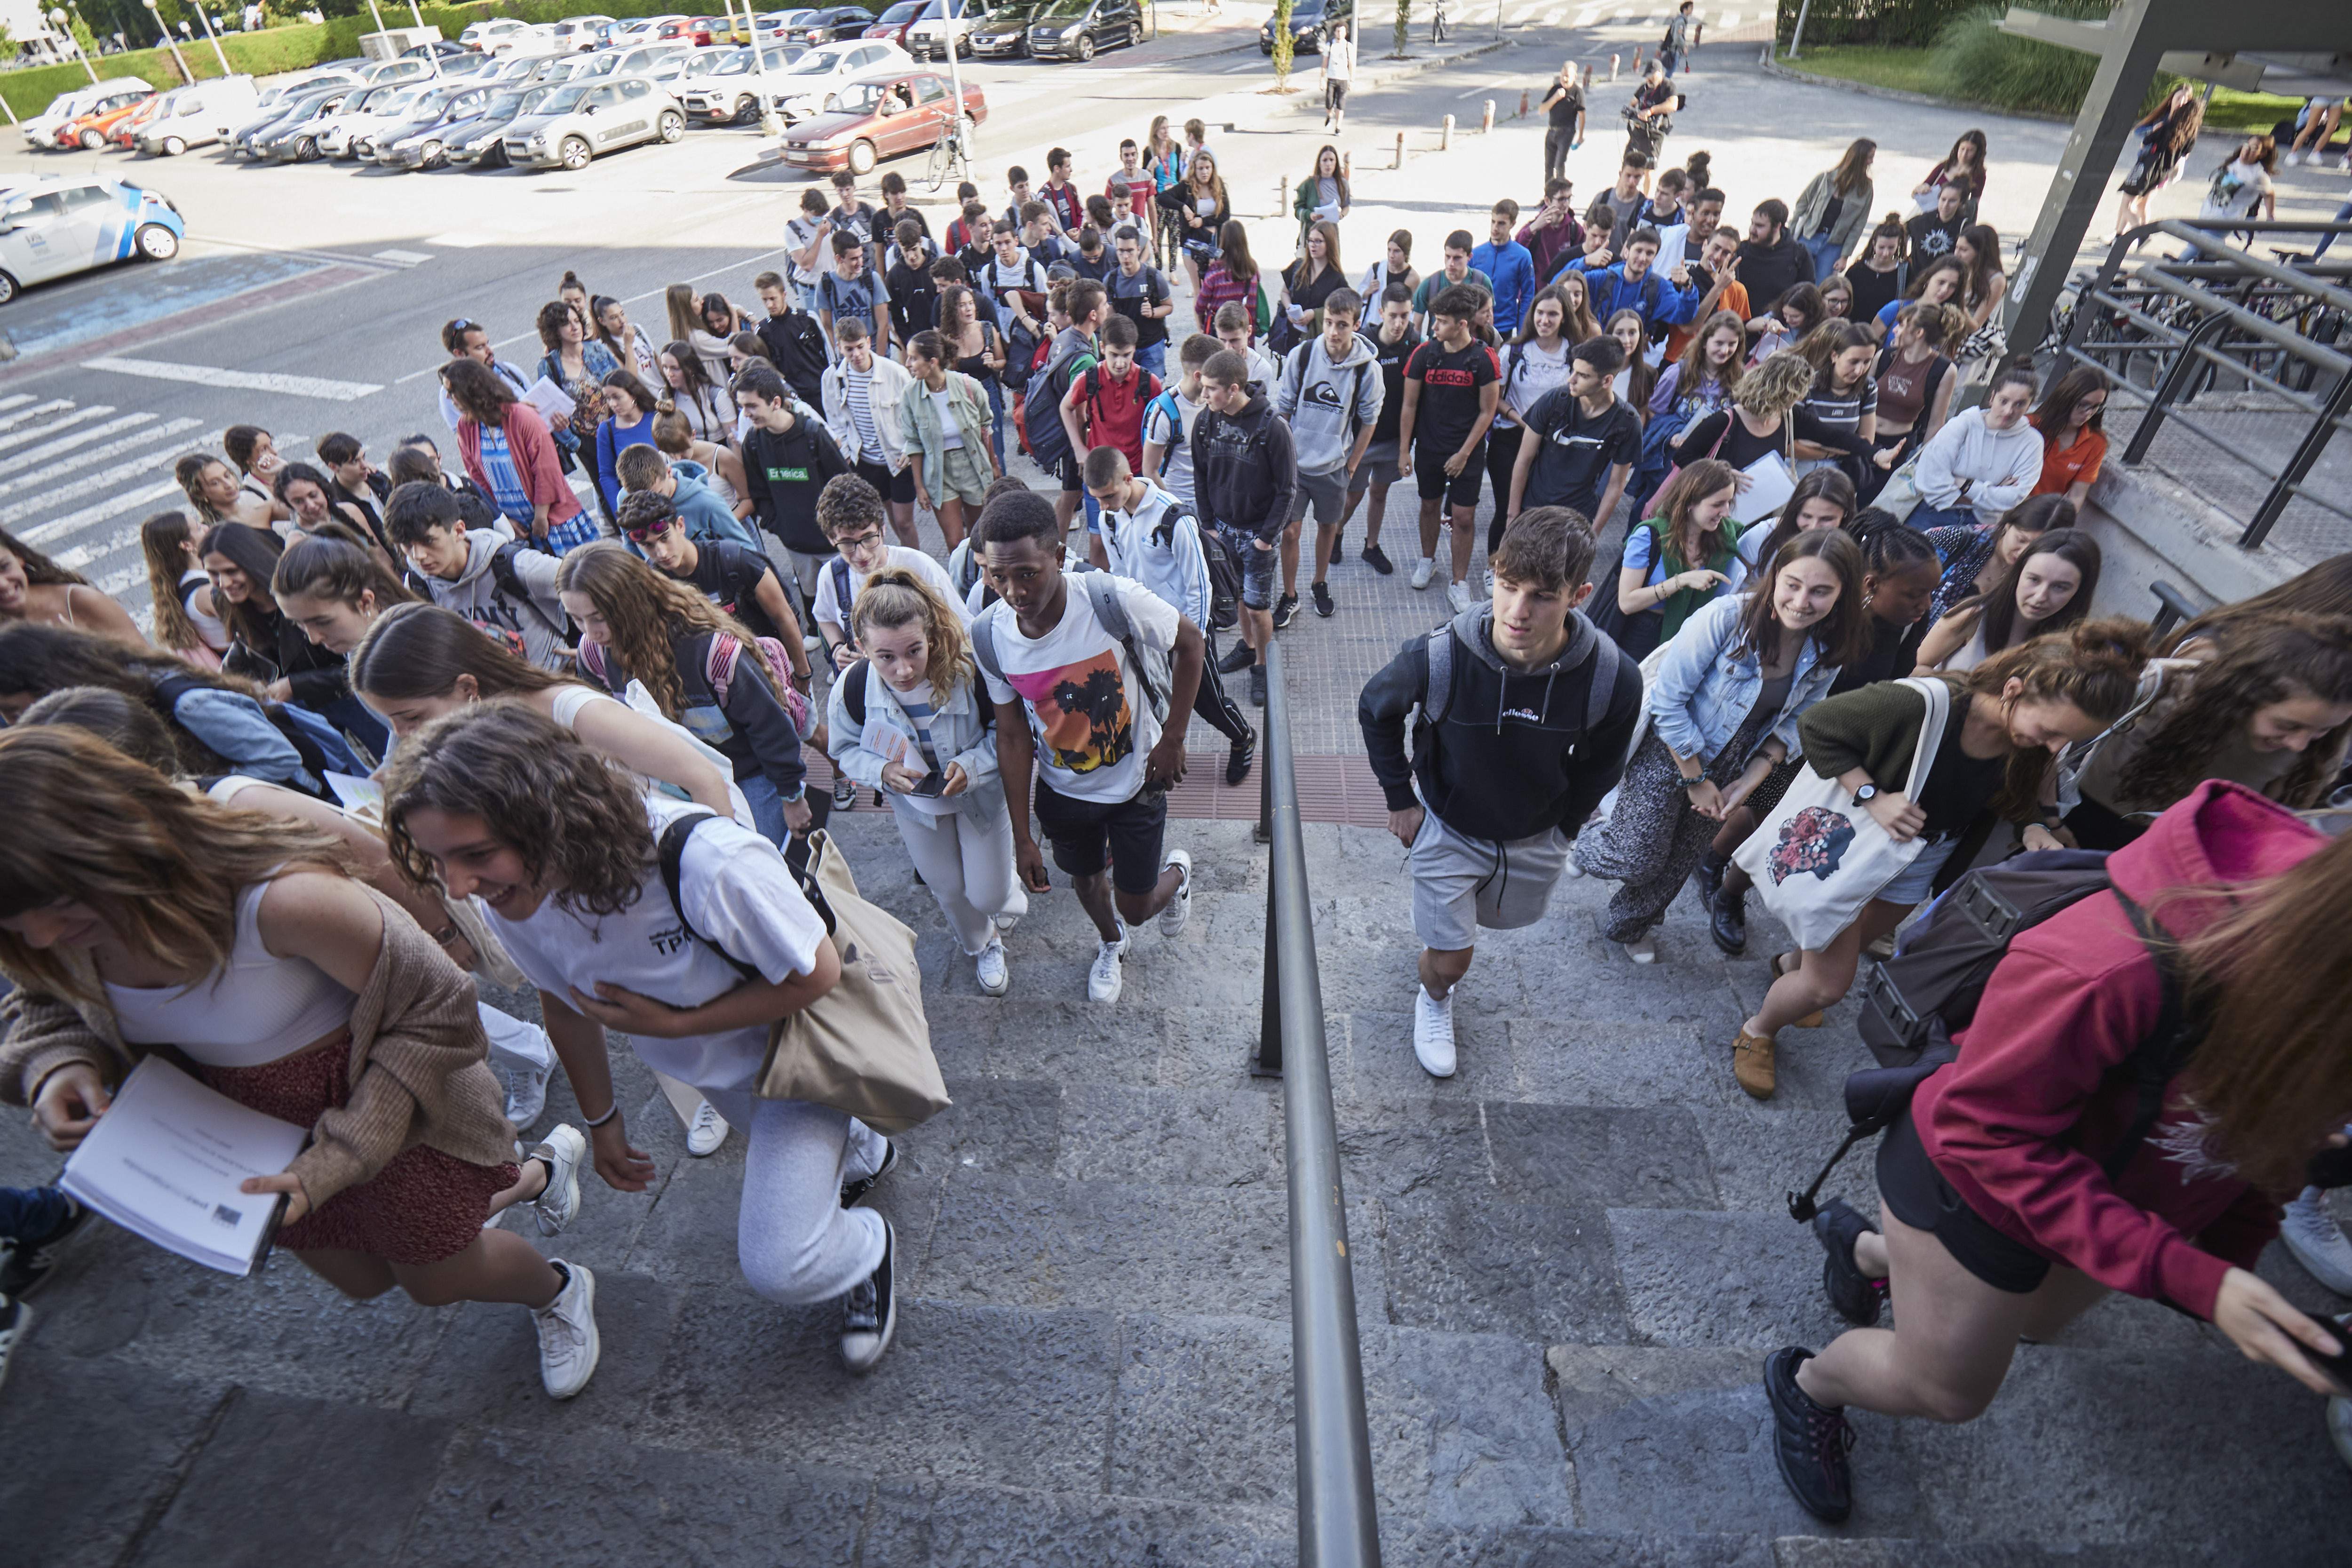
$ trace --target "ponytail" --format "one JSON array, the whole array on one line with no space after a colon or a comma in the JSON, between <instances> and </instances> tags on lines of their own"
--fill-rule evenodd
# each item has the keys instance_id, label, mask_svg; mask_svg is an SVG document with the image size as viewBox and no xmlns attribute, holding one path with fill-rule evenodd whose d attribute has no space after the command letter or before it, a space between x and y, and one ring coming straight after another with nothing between
<instances>
[{"instance_id":1,"label":"ponytail","mask_svg":"<svg viewBox=\"0 0 2352 1568\"><path fill-rule=\"evenodd\" d=\"M849 611L848 621L852 640L861 640L866 626L892 628L920 623L928 649L925 677L940 700L973 677L969 638L960 617L935 587L905 567L885 566L866 580Z\"/></svg>"},{"instance_id":2,"label":"ponytail","mask_svg":"<svg viewBox=\"0 0 2352 1568\"><path fill-rule=\"evenodd\" d=\"M2126 617L2102 617L2083 620L1994 654L1964 675L1941 675L1953 688L1956 701L1981 694L2012 706L2024 701L2070 704L2103 725L2112 724L2132 707L2152 641L2147 624ZM2047 751L2011 751L2002 787L1990 803L1997 813L2014 823L2035 820L2042 780L2053 757ZM2021 682L2014 698L2004 695L2010 680Z\"/></svg>"}]
</instances>

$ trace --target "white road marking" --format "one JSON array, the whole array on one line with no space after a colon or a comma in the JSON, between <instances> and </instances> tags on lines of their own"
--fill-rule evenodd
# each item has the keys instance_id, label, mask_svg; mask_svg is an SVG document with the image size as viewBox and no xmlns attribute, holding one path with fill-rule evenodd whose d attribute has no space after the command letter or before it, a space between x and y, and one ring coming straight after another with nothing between
<instances>
[{"instance_id":1,"label":"white road marking","mask_svg":"<svg viewBox=\"0 0 2352 1568\"><path fill-rule=\"evenodd\" d=\"M389 249L373 253L373 259L395 263L403 267L412 267L434 259L429 254L400 249Z\"/></svg>"},{"instance_id":2,"label":"white road marking","mask_svg":"<svg viewBox=\"0 0 2352 1568\"><path fill-rule=\"evenodd\" d=\"M75 454L13 479L14 486L31 486L199 426L200 420L184 416L164 425ZM30 464L44 461L68 450L122 431L152 424L156 416L143 413L126 416L0 462L0 475L9 474Z\"/></svg>"},{"instance_id":3,"label":"white road marking","mask_svg":"<svg viewBox=\"0 0 2352 1568\"><path fill-rule=\"evenodd\" d=\"M12 428L26 420L69 409L73 406L71 399L55 399L26 408L0 418L0 429ZM20 395L15 402L19 405L29 401L29 396Z\"/></svg>"},{"instance_id":4,"label":"white road marking","mask_svg":"<svg viewBox=\"0 0 2352 1568\"><path fill-rule=\"evenodd\" d=\"M351 403L383 390L381 384L271 373L255 373L152 361L104 357L84 362L83 368L215 387L274 393L286 395Z\"/></svg>"},{"instance_id":5,"label":"white road marking","mask_svg":"<svg viewBox=\"0 0 2352 1568\"><path fill-rule=\"evenodd\" d=\"M15 394L0 399L0 412L16 408L33 400L30 394Z\"/></svg>"},{"instance_id":6,"label":"white road marking","mask_svg":"<svg viewBox=\"0 0 2352 1568\"><path fill-rule=\"evenodd\" d=\"M183 494L176 481L169 479L109 499L56 519L19 535L27 545L44 550L49 542L65 538L93 523L104 521L142 503ZM69 570L107 552L79 547L57 557L58 563Z\"/></svg>"},{"instance_id":7,"label":"white road marking","mask_svg":"<svg viewBox=\"0 0 2352 1568\"><path fill-rule=\"evenodd\" d=\"M158 458L151 456L135 458L77 479L28 499L0 507L0 525L9 524L23 517L39 515L63 504L142 477L152 478L157 472Z\"/></svg>"},{"instance_id":8,"label":"white road marking","mask_svg":"<svg viewBox=\"0 0 2352 1568\"><path fill-rule=\"evenodd\" d=\"M66 429L69 426L113 413L111 405L98 405L93 407L71 411L47 424L16 431L0 437L0 450L14 448Z\"/></svg>"},{"instance_id":9,"label":"white road marking","mask_svg":"<svg viewBox=\"0 0 2352 1568\"><path fill-rule=\"evenodd\" d=\"M453 232L426 238L424 243L439 247L457 248L467 248L492 244L494 236L477 232Z\"/></svg>"}]
</instances>

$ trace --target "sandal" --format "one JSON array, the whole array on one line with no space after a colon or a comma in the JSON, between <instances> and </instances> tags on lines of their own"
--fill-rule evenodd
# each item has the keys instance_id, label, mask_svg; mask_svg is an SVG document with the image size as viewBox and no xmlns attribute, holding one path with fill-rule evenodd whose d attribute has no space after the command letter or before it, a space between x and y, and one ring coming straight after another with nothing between
<instances>
[{"instance_id":1,"label":"sandal","mask_svg":"<svg viewBox=\"0 0 2352 1568\"><path fill-rule=\"evenodd\" d=\"M1818 1009L1794 1022L1793 1026L1803 1028L1818 1028L1824 1026L1824 1010ZM1781 961L1791 956L1788 953L1777 953L1769 962L1770 973L1775 980L1795 972L1795 964L1784 971Z\"/></svg>"},{"instance_id":2,"label":"sandal","mask_svg":"<svg viewBox=\"0 0 2352 1568\"><path fill-rule=\"evenodd\" d=\"M1753 1099L1763 1100L1773 1097L1777 1084L1775 1066L1775 1041L1771 1037L1752 1035L1742 1027L1737 1035L1733 1047L1733 1071L1739 1087Z\"/></svg>"}]
</instances>

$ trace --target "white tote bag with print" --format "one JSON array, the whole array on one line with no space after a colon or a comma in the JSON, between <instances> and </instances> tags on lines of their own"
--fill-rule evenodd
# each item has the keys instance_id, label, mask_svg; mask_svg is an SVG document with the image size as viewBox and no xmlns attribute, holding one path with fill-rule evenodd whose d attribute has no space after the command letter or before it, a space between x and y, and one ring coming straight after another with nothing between
<instances>
[{"instance_id":1,"label":"white tote bag with print","mask_svg":"<svg viewBox=\"0 0 2352 1568\"><path fill-rule=\"evenodd\" d=\"M1808 765L1801 769L1778 806L1735 853L1734 862L1750 877L1766 908L1788 928L1801 948L1821 952L1853 921L1864 904L1916 860L1926 842L1918 837L1898 843L1835 778L1824 778ZM1899 683L1921 694L1927 712L1904 791L1915 803L1935 759L1949 715L1950 689L1940 679L1911 678Z\"/></svg>"}]
</instances>

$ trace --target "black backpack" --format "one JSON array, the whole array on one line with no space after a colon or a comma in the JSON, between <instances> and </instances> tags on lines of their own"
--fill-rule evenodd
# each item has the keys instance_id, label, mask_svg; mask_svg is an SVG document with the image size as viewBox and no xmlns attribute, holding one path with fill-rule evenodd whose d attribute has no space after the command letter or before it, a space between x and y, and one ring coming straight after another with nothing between
<instances>
[{"instance_id":1,"label":"black backpack","mask_svg":"<svg viewBox=\"0 0 2352 1568\"><path fill-rule=\"evenodd\" d=\"M522 581L515 563L516 555L529 547L520 542L509 541L499 545L492 554L489 569L496 584L506 595L520 604L560 641L575 645L580 639L567 615L562 626L550 619Z\"/></svg>"},{"instance_id":2,"label":"black backpack","mask_svg":"<svg viewBox=\"0 0 2352 1568\"><path fill-rule=\"evenodd\" d=\"M2161 1112L2167 1087L2204 1037L2205 1020L2190 1010L2172 942L2144 909L2111 883L2102 851L2057 850L2027 853L1966 874L1933 903L1894 957L1878 965L1865 984L1859 1031L1881 1066L1849 1074L1843 1094L1852 1129L1804 1193L1788 1194L1791 1217L1810 1223L1822 1184L1853 1145L1890 1126L1908 1110L1916 1088L1958 1056L1951 1037L1971 1022L1991 973L2018 934L2101 892L2113 893L2158 967L2161 997L2157 1025L2107 1078L2135 1085L2137 1106L2123 1138L2101 1163L2113 1181L2138 1151Z\"/></svg>"}]
</instances>

